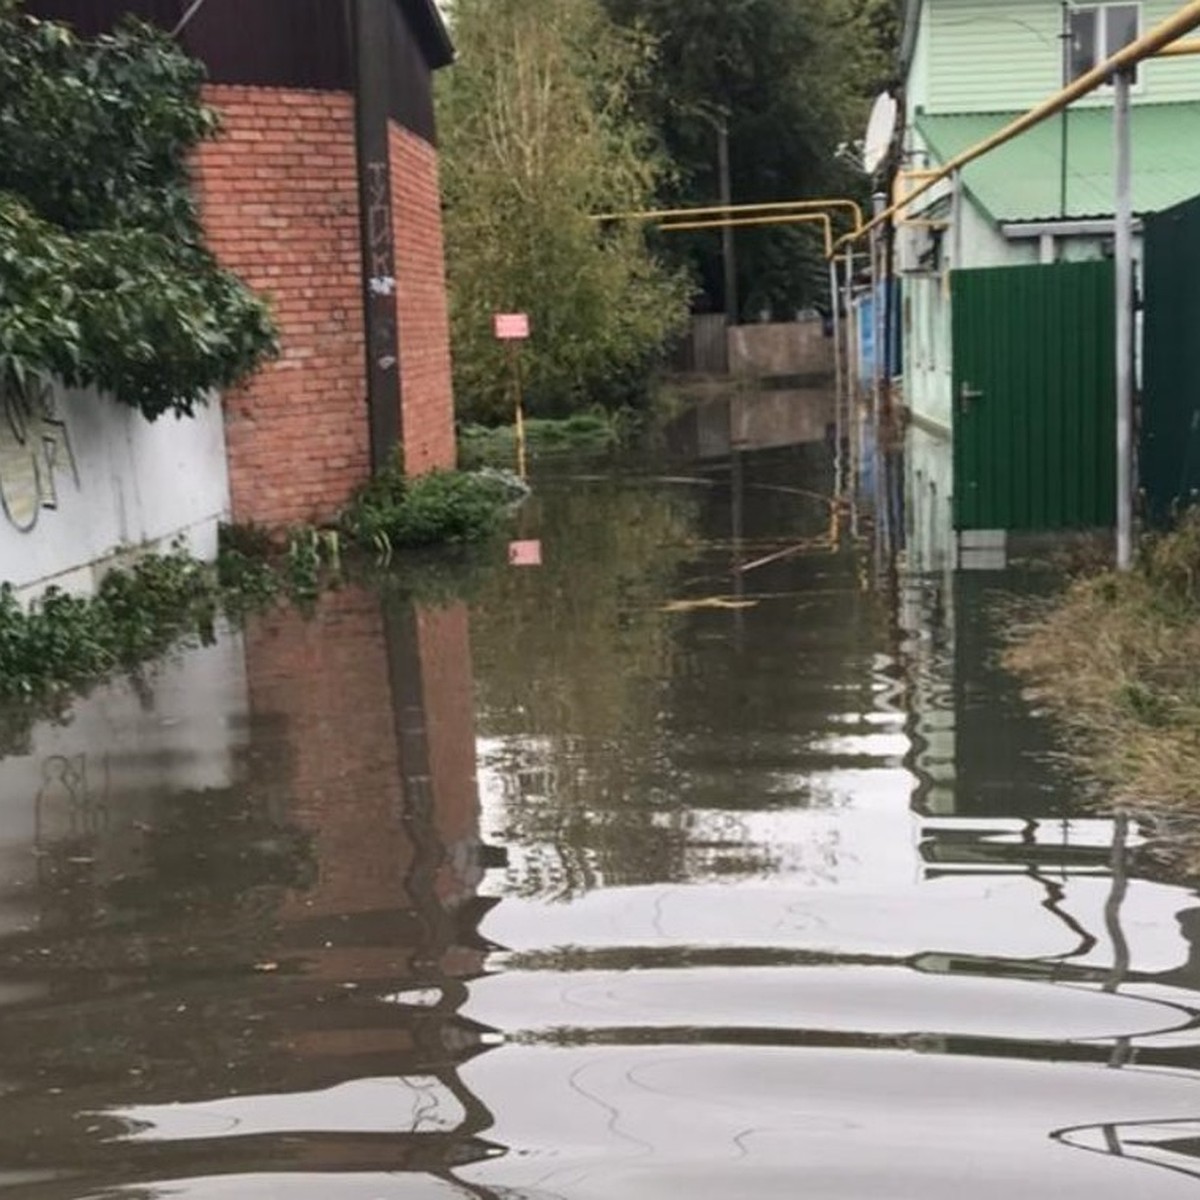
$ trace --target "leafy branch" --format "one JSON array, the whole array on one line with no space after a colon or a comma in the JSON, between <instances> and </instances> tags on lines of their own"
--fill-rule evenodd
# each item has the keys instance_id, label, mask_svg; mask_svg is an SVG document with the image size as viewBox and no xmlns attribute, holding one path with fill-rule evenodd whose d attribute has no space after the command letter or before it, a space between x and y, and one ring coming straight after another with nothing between
<instances>
[{"instance_id":1,"label":"leafy branch","mask_svg":"<svg viewBox=\"0 0 1200 1200\"><path fill-rule=\"evenodd\" d=\"M204 69L159 30L130 20L109 36L83 41L61 24L36 20L22 13L16 0L0 0L0 374L20 384L27 375L55 375L71 386L98 386L153 420L167 411L190 416L212 391L244 378L275 349L275 334L267 307L206 250L187 166L193 150L219 129L217 115L200 101Z\"/></svg>"}]
</instances>

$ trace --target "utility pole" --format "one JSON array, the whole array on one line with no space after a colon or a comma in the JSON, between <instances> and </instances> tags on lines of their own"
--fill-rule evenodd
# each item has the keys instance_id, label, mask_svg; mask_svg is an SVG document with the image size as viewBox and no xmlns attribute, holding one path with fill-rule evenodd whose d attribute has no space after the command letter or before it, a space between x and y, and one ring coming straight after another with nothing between
<instances>
[{"instance_id":1,"label":"utility pole","mask_svg":"<svg viewBox=\"0 0 1200 1200\"><path fill-rule=\"evenodd\" d=\"M722 231L723 268L726 318L727 325L737 325L739 317L739 303L734 229L726 224ZM727 113L721 112L713 121L718 141L718 160L720 203L728 208L732 203L732 188Z\"/></svg>"},{"instance_id":2,"label":"utility pole","mask_svg":"<svg viewBox=\"0 0 1200 1200\"><path fill-rule=\"evenodd\" d=\"M676 104L676 109L680 114L700 118L712 127L717 137L717 164L719 204L727 210L732 204L732 185L729 138L729 110L725 105L706 102ZM722 229L723 288L727 326L737 324L740 310L738 293L735 236L734 229L727 226Z\"/></svg>"},{"instance_id":3,"label":"utility pole","mask_svg":"<svg viewBox=\"0 0 1200 1200\"><path fill-rule=\"evenodd\" d=\"M1133 300L1134 268L1133 258L1132 167L1130 127L1130 72L1122 69L1114 77L1115 207L1116 336L1117 550L1117 569L1128 572L1133 566L1133 496L1134 490L1133 453L1134 325Z\"/></svg>"},{"instance_id":4,"label":"utility pole","mask_svg":"<svg viewBox=\"0 0 1200 1200\"><path fill-rule=\"evenodd\" d=\"M383 0L354 0L350 6L354 51L358 181L359 187L370 445L372 469L378 473L394 461L402 443L396 267L389 132L389 11Z\"/></svg>"}]
</instances>

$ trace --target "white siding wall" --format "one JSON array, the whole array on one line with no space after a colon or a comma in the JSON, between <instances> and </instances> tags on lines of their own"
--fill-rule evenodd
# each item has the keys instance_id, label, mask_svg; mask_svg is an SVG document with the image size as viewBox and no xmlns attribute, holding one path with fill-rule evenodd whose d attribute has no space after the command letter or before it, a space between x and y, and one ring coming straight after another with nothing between
<instances>
[{"instance_id":1,"label":"white siding wall","mask_svg":"<svg viewBox=\"0 0 1200 1200\"><path fill-rule=\"evenodd\" d=\"M229 514L229 491L222 412L216 402L189 421L167 416L152 425L133 409L94 393L40 388L26 398L0 395L0 580L13 584L23 596L31 596L52 583L74 592L92 591L107 560L123 551L145 545L164 545L181 535L201 558L215 555L218 523Z\"/></svg>"},{"instance_id":2,"label":"white siding wall","mask_svg":"<svg viewBox=\"0 0 1200 1200\"><path fill-rule=\"evenodd\" d=\"M1061 6L1053 0L926 0L924 21L929 24L928 62L914 65L912 84L930 113L1015 111L1027 109L1062 86ZM1147 65L1134 98L1139 103L1200 99L1200 57L1158 61ZM1142 0L1142 29L1148 29L1178 11L1176 0ZM1108 91L1102 89L1080 103L1100 106L1110 102Z\"/></svg>"}]
</instances>

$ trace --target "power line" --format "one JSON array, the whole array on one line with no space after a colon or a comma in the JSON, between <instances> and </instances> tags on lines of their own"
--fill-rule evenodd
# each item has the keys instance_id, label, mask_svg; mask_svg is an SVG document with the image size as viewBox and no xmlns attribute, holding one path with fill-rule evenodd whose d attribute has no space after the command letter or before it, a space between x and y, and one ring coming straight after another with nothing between
<instances>
[{"instance_id":1,"label":"power line","mask_svg":"<svg viewBox=\"0 0 1200 1200\"><path fill-rule=\"evenodd\" d=\"M193 18L197 14L208 0L193 0L193 2L172 31L172 36L177 37L184 31Z\"/></svg>"}]
</instances>

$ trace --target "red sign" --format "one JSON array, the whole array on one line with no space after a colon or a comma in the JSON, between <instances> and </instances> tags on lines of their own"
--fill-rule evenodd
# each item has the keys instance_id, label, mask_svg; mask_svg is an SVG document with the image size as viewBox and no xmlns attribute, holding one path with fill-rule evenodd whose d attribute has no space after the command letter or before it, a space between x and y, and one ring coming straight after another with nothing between
<instances>
[{"instance_id":1,"label":"red sign","mask_svg":"<svg viewBox=\"0 0 1200 1200\"><path fill-rule=\"evenodd\" d=\"M528 315L524 313L494 314L494 334L497 340L524 340L530 338L530 324Z\"/></svg>"}]
</instances>

